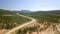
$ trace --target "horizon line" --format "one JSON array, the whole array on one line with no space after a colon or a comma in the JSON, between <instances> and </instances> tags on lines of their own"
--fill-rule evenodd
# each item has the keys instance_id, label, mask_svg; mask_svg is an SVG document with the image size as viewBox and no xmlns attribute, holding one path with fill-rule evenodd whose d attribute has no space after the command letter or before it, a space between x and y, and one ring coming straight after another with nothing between
<instances>
[{"instance_id":1,"label":"horizon line","mask_svg":"<svg viewBox=\"0 0 60 34\"><path fill-rule=\"evenodd\" d=\"M60 10L60 9L52 9L50 10L28 10L30 11L51 11L56 10ZM5 10L14 11L18 11L27 10L27 9L18 10L14 10L6 9L2 9L0 10Z\"/></svg>"}]
</instances>

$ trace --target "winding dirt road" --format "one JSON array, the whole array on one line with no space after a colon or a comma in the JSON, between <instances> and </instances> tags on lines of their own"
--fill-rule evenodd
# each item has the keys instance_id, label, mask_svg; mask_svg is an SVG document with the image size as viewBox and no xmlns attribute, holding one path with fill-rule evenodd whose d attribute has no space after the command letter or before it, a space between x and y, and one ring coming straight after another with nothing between
<instances>
[{"instance_id":1,"label":"winding dirt road","mask_svg":"<svg viewBox=\"0 0 60 34\"><path fill-rule=\"evenodd\" d=\"M17 13L17 15L18 15L25 18L31 19L31 21L23 24L15 28L14 28L8 32L4 34L10 34L15 31L24 27L30 24L32 24L37 20L33 18L27 16L21 15Z\"/></svg>"}]
</instances>

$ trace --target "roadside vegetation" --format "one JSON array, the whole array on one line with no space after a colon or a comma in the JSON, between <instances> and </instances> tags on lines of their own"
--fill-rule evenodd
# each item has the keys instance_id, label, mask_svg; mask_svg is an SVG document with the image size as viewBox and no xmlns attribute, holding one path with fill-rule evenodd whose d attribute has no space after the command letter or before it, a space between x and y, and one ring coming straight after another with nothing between
<instances>
[{"instance_id":1,"label":"roadside vegetation","mask_svg":"<svg viewBox=\"0 0 60 34\"><path fill-rule=\"evenodd\" d=\"M31 27L27 27L23 29L19 29L16 33L17 34L28 34L26 33L31 34L33 33L31 32L37 32L37 34L42 31L46 30L48 27L52 25L53 31L57 30L56 29L56 24L57 26L60 22L60 16L53 15L51 14L50 16L50 11L48 14L44 13L40 12L42 13L36 12L38 13L23 13L17 12L23 15L25 15L36 19L38 21L36 22L40 24L39 25L37 26L34 25L34 28L33 26ZM0 29L11 29L20 25L26 22L30 21L30 19L24 18L17 15L16 16L17 11L12 11L4 10L0 10ZM12 15L14 16L1 16L4 15L10 15L8 14ZM44 25L44 27L42 27L41 28L40 23L42 25Z\"/></svg>"},{"instance_id":2,"label":"roadside vegetation","mask_svg":"<svg viewBox=\"0 0 60 34\"><path fill-rule=\"evenodd\" d=\"M12 11L0 9L0 29L7 29L5 30L9 29L8 30L18 26L29 21L31 20L27 18L23 18L23 17L17 15L17 11ZM10 15L12 16L9 16Z\"/></svg>"},{"instance_id":3,"label":"roadside vegetation","mask_svg":"<svg viewBox=\"0 0 60 34\"><path fill-rule=\"evenodd\" d=\"M38 30L39 32L40 30L39 31L40 26L30 26L32 27L27 27L23 29L19 29L16 34L28 34L26 33L31 34L33 33L31 32L37 32L37 33L38 34Z\"/></svg>"},{"instance_id":4,"label":"roadside vegetation","mask_svg":"<svg viewBox=\"0 0 60 34\"><path fill-rule=\"evenodd\" d=\"M37 23L40 23L40 24L44 25L44 27L43 28L41 26L28 27L22 30L20 29L20 30L18 30L16 34L23 34L24 33L24 34L27 34L28 33L28 34L32 34L33 32L36 32L38 34L39 32L46 30L47 28L51 26L54 27L52 28L54 32L56 30L56 25L58 25L60 23L60 16L55 16L55 15L48 15L48 14L46 15L46 14L22 14L37 19ZM46 25L47 25L47 26ZM46 26L46 27L45 26Z\"/></svg>"},{"instance_id":5,"label":"roadside vegetation","mask_svg":"<svg viewBox=\"0 0 60 34\"><path fill-rule=\"evenodd\" d=\"M11 29L24 23L30 21L30 19L25 18L18 16L0 16L0 29Z\"/></svg>"},{"instance_id":6,"label":"roadside vegetation","mask_svg":"<svg viewBox=\"0 0 60 34\"><path fill-rule=\"evenodd\" d=\"M38 14L27 14L29 15L25 14L23 14L29 16L38 20L39 23L45 23L43 22L52 23L57 23L58 25L60 18L60 16L51 15L45 14L40 14L36 13Z\"/></svg>"}]
</instances>

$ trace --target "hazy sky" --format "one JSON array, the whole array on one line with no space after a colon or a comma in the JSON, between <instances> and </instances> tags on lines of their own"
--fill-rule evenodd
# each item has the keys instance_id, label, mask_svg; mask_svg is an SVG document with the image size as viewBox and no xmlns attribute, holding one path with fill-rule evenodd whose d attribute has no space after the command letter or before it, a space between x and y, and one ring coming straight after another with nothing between
<instances>
[{"instance_id":1,"label":"hazy sky","mask_svg":"<svg viewBox=\"0 0 60 34\"><path fill-rule=\"evenodd\" d=\"M29 10L33 11L42 10L51 10L60 9L60 0L0 0L0 9L4 9L13 10Z\"/></svg>"}]
</instances>

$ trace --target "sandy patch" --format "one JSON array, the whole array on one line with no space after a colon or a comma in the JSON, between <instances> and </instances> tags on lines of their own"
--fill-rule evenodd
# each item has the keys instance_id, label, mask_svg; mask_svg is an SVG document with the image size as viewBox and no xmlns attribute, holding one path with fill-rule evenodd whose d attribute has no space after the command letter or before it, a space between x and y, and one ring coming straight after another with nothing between
<instances>
[{"instance_id":1,"label":"sandy patch","mask_svg":"<svg viewBox=\"0 0 60 34\"><path fill-rule=\"evenodd\" d=\"M1 29L3 30L0 30L0 34L3 34L7 32L8 31L10 30Z\"/></svg>"}]
</instances>

